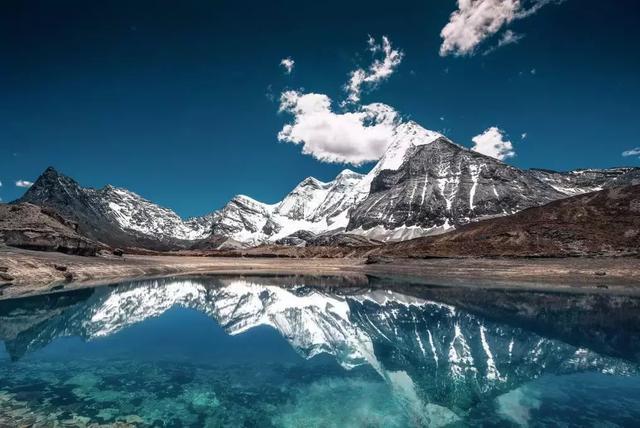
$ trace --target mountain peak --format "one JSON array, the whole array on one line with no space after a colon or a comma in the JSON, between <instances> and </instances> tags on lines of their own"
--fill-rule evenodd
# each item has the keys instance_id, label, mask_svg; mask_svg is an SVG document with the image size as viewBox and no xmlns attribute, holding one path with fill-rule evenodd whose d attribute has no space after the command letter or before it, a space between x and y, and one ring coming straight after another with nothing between
<instances>
[{"instance_id":1,"label":"mountain peak","mask_svg":"<svg viewBox=\"0 0 640 428\"><path fill-rule=\"evenodd\" d=\"M264 210L271 206L248 196L243 194L239 194L234 196L231 200L226 206L233 205L238 205L248 207L248 208Z\"/></svg>"},{"instance_id":2,"label":"mountain peak","mask_svg":"<svg viewBox=\"0 0 640 428\"><path fill-rule=\"evenodd\" d=\"M42 194L50 195L57 192L60 188L71 189L74 191L80 187L76 181L62 174L53 167L49 165L36 180L35 182L19 200L23 202L31 202L31 198L39 199Z\"/></svg>"},{"instance_id":3,"label":"mountain peak","mask_svg":"<svg viewBox=\"0 0 640 428\"><path fill-rule=\"evenodd\" d=\"M52 166L50 166L46 168L41 175L60 175L58 171Z\"/></svg>"},{"instance_id":4,"label":"mountain peak","mask_svg":"<svg viewBox=\"0 0 640 428\"><path fill-rule=\"evenodd\" d=\"M301 181L297 187L305 187L309 186L317 188L323 188L327 186L327 183L321 181L315 178L310 176Z\"/></svg>"},{"instance_id":5,"label":"mountain peak","mask_svg":"<svg viewBox=\"0 0 640 428\"><path fill-rule=\"evenodd\" d=\"M353 171L349 169L344 169L336 176L336 180L346 178L360 178L364 175Z\"/></svg>"},{"instance_id":6,"label":"mountain peak","mask_svg":"<svg viewBox=\"0 0 640 428\"><path fill-rule=\"evenodd\" d=\"M376 172L387 169L396 170L401 166L409 150L413 147L419 146L431 143L443 137L440 133L426 129L415 122L411 121L399 125L394 131L392 139L387 149L374 169Z\"/></svg>"}]
</instances>

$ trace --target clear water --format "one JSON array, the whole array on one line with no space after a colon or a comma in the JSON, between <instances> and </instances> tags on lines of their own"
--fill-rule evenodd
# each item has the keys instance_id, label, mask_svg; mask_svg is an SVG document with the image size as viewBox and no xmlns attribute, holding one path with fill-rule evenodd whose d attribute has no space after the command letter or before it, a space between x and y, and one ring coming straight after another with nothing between
<instances>
[{"instance_id":1,"label":"clear water","mask_svg":"<svg viewBox=\"0 0 640 428\"><path fill-rule=\"evenodd\" d=\"M640 303L635 298L452 289L412 285L366 278L246 277L200 277L139 282L0 302L0 426L151 426L182 427L255 426L259 427L556 426L640 426Z\"/></svg>"}]
</instances>

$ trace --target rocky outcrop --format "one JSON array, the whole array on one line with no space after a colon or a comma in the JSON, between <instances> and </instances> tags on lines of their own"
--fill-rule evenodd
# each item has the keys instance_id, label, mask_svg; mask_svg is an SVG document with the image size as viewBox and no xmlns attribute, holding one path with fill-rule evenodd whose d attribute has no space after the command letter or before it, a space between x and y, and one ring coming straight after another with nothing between
<instances>
[{"instance_id":1,"label":"rocky outcrop","mask_svg":"<svg viewBox=\"0 0 640 428\"><path fill-rule=\"evenodd\" d=\"M85 256L91 256L96 255L97 251L105 247L77 233L78 225L66 219L50 209L43 208L27 203L12 205L0 204L0 241L9 246L33 250L52 251Z\"/></svg>"}]
</instances>

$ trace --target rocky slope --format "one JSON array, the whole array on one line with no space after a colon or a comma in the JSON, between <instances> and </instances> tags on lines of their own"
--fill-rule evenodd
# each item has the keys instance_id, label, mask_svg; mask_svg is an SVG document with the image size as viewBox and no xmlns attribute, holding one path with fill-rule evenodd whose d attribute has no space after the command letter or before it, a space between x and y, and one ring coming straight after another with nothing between
<instances>
[{"instance_id":1,"label":"rocky slope","mask_svg":"<svg viewBox=\"0 0 640 428\"><path fill-rule=\"evenodd\" d=\"M0 243L20 248L47 251L58 251L63 253L87 256L94 255L102 246L96 242L86 238L77 232L78 225L62 217L53 210L26 203L12 205L0 204Z\"/></svg>"},{"instance_id":2,"label":"rocky slope","mask_svg":"<svg viewBox=\"0 0 640 428\"><path fill-rule=\"evenodd\" d=\"M392 244L378 251L385 254L423 256L557 256L602 255L612 256L640 254L640 185L616 187L552 202L544 206L527 209L510 216L487 220L464 226L454 231L438 236L428 237Z\"/></svg>"}]
</instances>

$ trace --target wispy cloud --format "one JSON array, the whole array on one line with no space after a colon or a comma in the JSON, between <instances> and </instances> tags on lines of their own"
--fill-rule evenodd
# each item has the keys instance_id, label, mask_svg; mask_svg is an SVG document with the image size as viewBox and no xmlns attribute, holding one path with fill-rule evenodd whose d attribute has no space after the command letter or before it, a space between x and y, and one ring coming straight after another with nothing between
<instances>
[{"instance_id":1,"label":"wispy cloud","mask_svg":"<svg viewBox=\"0 0 640 428\"><path fill-rule=\"evenodd\" d=\"M622 155L623 157L640 156L640 147L635 147L635 148L622 152Z\"/></svg>"},{"instance_id":2,"label":"wispy cloud","mask_svg":"<svg viewBox=\"0 0 640 428\"><path fill-rule=\"evenodd\" d=\"M374 38L369 35L368 42L369 51L375 56L381 54L383 58L374 58L374 60L367 70L359 68L351 72L349 82L344 86L347 93L347 103L359 103L363 89L370 89L374 88L381 82L389 78L394 72L403 59L404 55L402 51L393 48L389 39L385 36L382 37L382 43L378 44Z\"/></svg>"},{"instance_id":3,"label":"wispy cloud","mask_svg":"<svg viewBox=\"0 0 640 428\"><path fill-rule=\"evenodd\" d=\"M26 188L30 187L35 183L25 180L17 180L15 183L16 186L22 188Z\"/></svg>"},{"instance_id":4,"label":"wispy cloud","mask_svg":"<svg viewBox=\"0 0 640 428\"><path fill-rule=\"evenodd\" d=\"M472 138L474 145L471 150L501 160L515 156L512 143L506 139L502 130L494 126L489 128L482 133Z\"/></svg>"},{"instance_id":5,"label":"wispy cloud","mask_svg":"<svg viewBox=\"0 0 640 428\"><path fill-rule=\"evenodd\" d=\"M510 30L506 30L503 34L496 45L489 48L482 54L485 56L504 46L512 44L517 44L520 40L524 38L524 34L518 34Z\"/></svg>"},{"instance_id":6,"label":"wispy cloud","mask_svg":"<svg viewBox=\"0 0 640 428\"><path fill-rule=\"evenodd\" d=\"M454 55L459 56L472 55L476 53L476 48L486 39L496 34L512 22L532 15L545 5L552 3L560 3L565 0L458 0L458 9L451 14L448 22L441 31L442 43L440 49L440 56ZM496 48L517 42L523 37L507 30L503 35Z\"/></svg>"},{"instance_id":7,"label":"wispy cloud","mask_svg":"<svg viewBox=\"0 0 640 428\"><path fill-rule=\"evenodd\" d=\"M285 74L290 74L293 70L295 65L295 61L290 57L286 57L288 58L285 58L280 61L280 65L284 70Z\"/></svg>"},{"instance_id":8,"label":"wispy cloud","mask_svg":"<svg viewBox=\"0 0 640 428\"><path fill-rule=\"evenodd\" d=\"M336 113L332 111L331 100L327 95L314 93L303 94L297 91L287 91L281 94L280 111L293 115L292 122L285 125L278 135L279 141L303 145L303 153L311 155L321 161L335 163L348 163L356 165L379 159L386 148L393 131L397 115L394 109L385 104L377 103L361 106L352 112Z\"/></svg>"}]
</instances>

